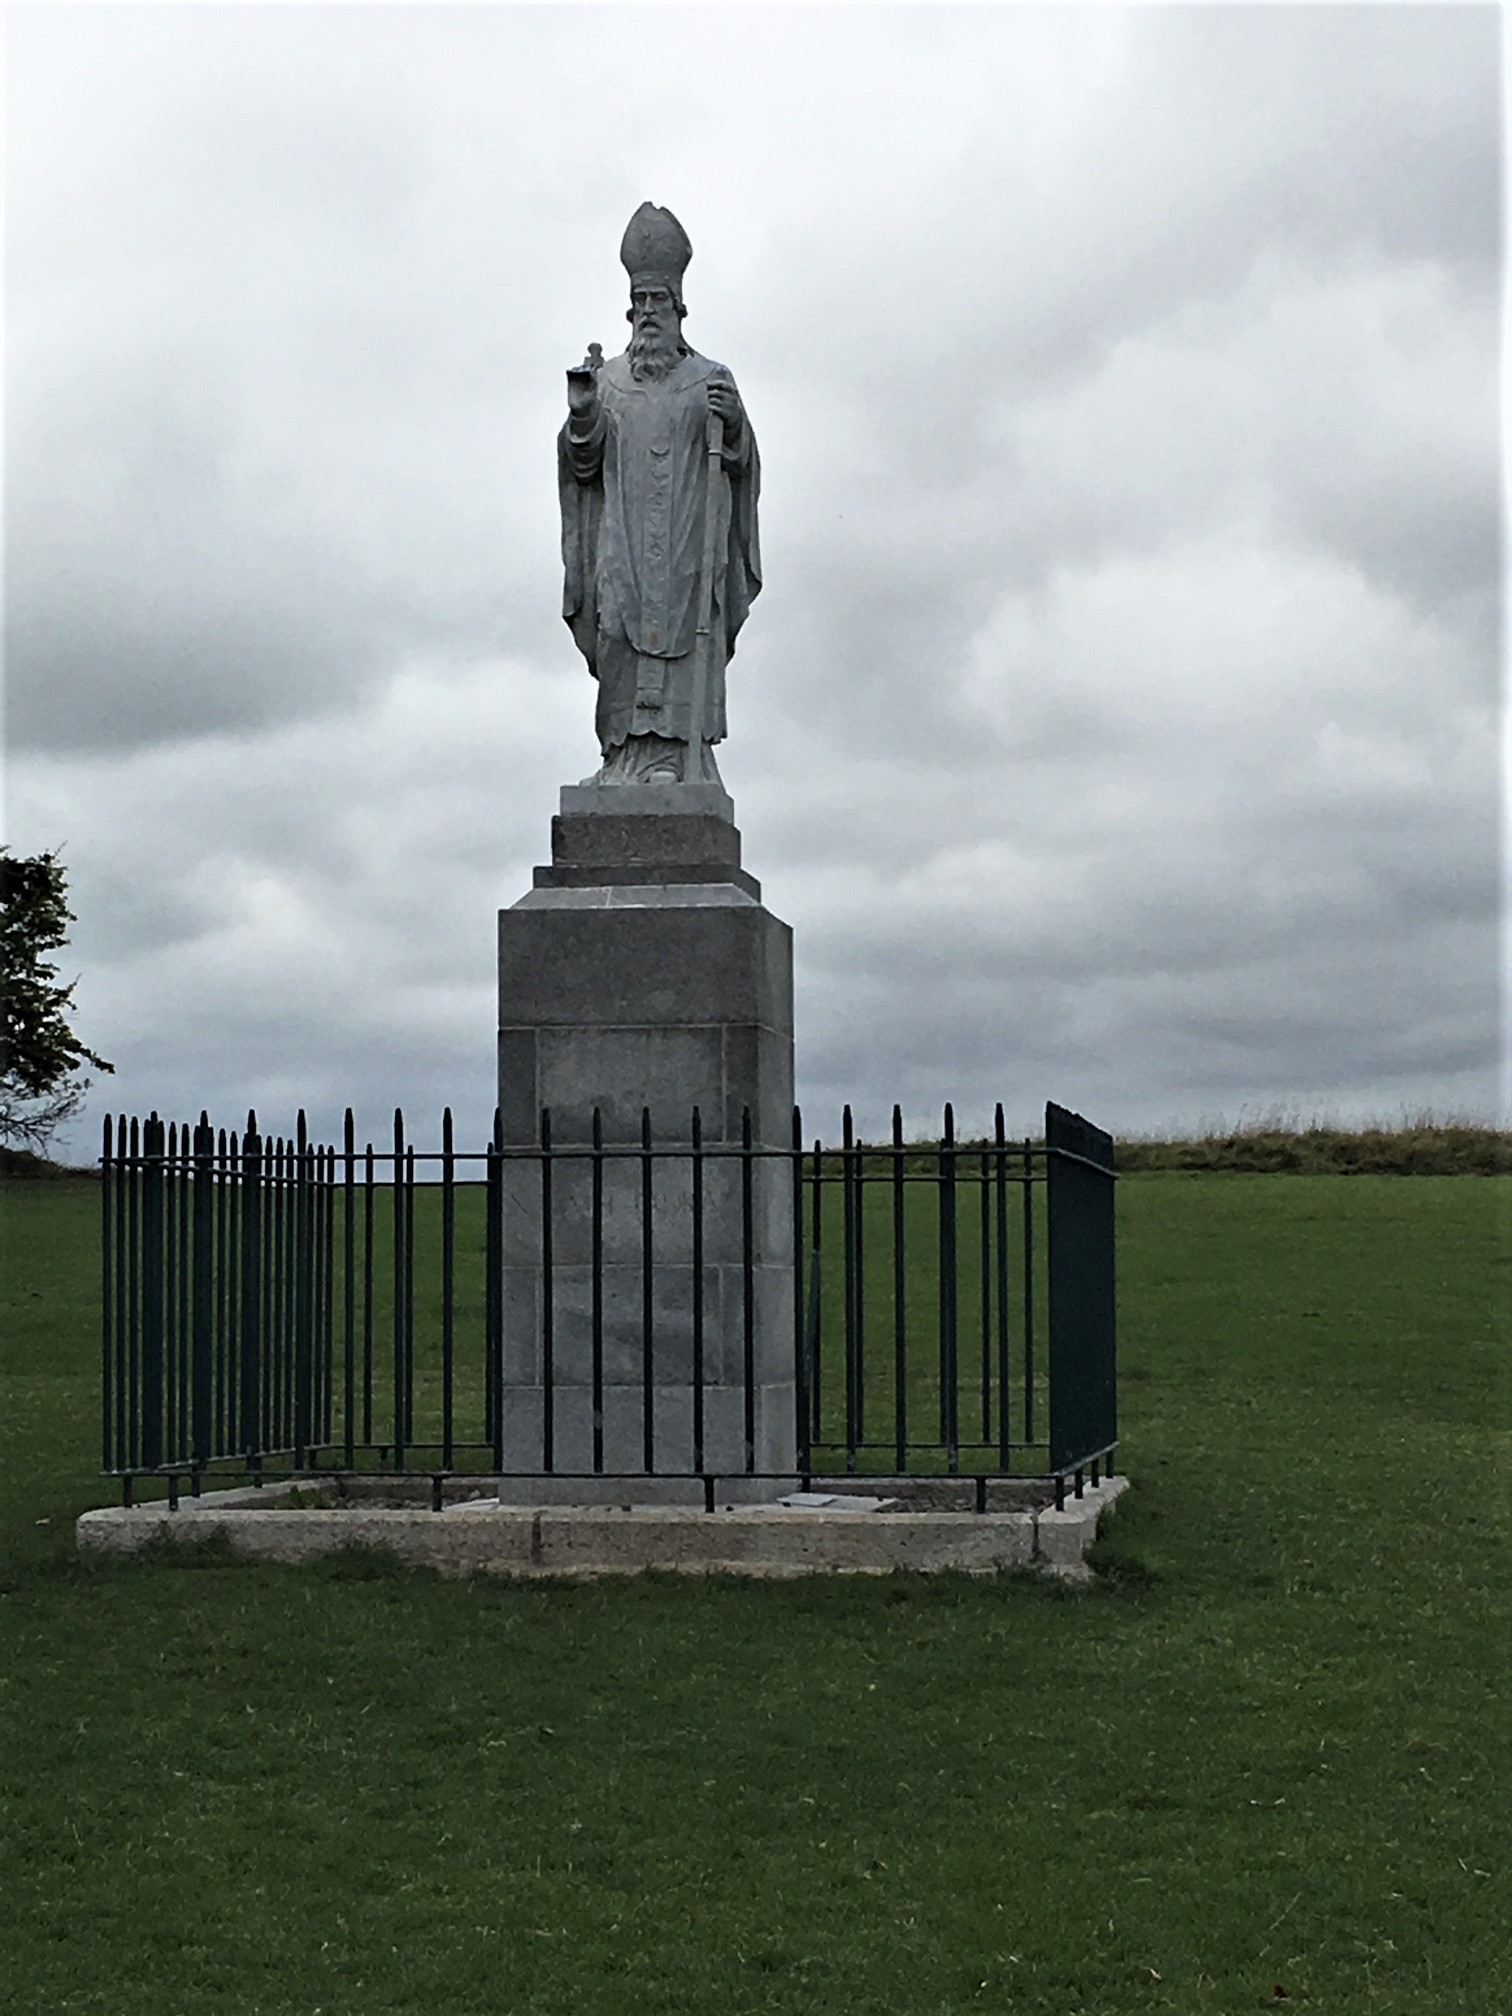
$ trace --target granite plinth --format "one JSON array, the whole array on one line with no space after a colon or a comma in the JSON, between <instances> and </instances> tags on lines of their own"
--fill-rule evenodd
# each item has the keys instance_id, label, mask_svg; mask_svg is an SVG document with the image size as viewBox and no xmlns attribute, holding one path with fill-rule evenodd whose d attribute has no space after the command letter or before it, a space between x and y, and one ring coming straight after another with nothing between
<instances>
[{"instance_id":1,"label":"granite plinth","mask_svg":"<svg viewBox=\"0 0 1512 2016\"><path fill-rule=\"evenodd\" d=\"M606 808L594 813L563 813L552 821L552 863L534 870L535 888L640 886L670 883L727 884L759 899L760 885L740 867L740 837L732 822L711 812L622 811L619 803L634 790L625 786L619 793L605 792Z\"/></svg>"},{"instance_id":2,"label":"granite plinth","mask_svg":"<svg viewBox=\"0 0 1512 2016\"><path fill-rule=\"evenodd\" d=\"M686 783L584 784L560 787L559 813L598 816L606 814L639 817L659 815L687 816L710 815L734 829L734 803L721 784L703 782Z\"/></svg>"},{"instance_id":3,"label":"granite plinth","mask_svg":"<svg viewBox=\"0 0 1512 2016\"><path fill-rule=\"evenodd\" d=\"M741 1159L746 1113L756 1148L789 1148L793 1094L791 930L759 903L759 886L742 869L734 821L697 802L716 786L598 789L598 812L569 806L570 791L553 826L553 861L526 896L499 916L499 1108L506 1147L539 1144L542 1108L550 1111L554 1157L548 1206L537 1159L511 1162L504 1181L504 1389L506 1469L525 1474L545 1465L593 1468L595 1352L603 1400L597 1424L604 1469L643 1467L649 1414L653 1469L783 1473L795 1466L792 1186L786 1158ZM655 1154L648 1181L638 1155L587 1156L596 1109L606 1149L639 1148L647 1108ZM704 1152L695 1245L691 1124L697 1108ZM648 1193L652 1283L648 1329L645 1272ZM543 1261L549 1209L550 1265Z\"/></svg>"}]
</instances>

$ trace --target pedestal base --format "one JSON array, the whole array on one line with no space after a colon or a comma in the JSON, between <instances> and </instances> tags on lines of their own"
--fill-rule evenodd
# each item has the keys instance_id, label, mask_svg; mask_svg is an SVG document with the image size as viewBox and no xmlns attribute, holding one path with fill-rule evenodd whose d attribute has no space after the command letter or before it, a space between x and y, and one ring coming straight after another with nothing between
<instances>
[{"instance_id":1,"label":"pedestal base","mask_svg":"<svg viewBox=\"0 0 1512 2016\"><path fill-rule=\"evenodd\" d=\"M499 917L499 1105L506 1148L540 1149L542 1109L549 1110L552 1151L511 1160L505 1176L503 1409L506 1471L792 1474L796 1463L793 1179L789 1150L793 1095L791 930L760 904L758 885L740 869L737 829L709 808L665 811L644 802L667 794L628 786L593 794L610 802L602 812L565 811L553 824L553 865L536 871L536 888ZM696 1108L703 1152L695 1171L691 1129ZM747 1114L752 1155L741 1147Z\"/></svg>"}]
</instances>

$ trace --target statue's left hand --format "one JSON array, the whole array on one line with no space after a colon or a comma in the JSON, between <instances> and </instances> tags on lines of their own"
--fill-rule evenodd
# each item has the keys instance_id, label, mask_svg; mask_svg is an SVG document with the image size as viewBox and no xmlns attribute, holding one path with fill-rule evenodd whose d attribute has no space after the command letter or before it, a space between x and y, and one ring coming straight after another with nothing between
<instances>
[{"instance_id":1,"label":"statue's left hand","mask_svg":"<svg viewBox=\"0 0 1512 2016\"><path fill-rule=\"evenodd\" d=\"M708 380L707 398L710 410L720 417L724 427L726 442L733 442L738 438L744 418L743 406L738 392L732 380L725 376L715 375Z\"/></svg>"}]
</instances>

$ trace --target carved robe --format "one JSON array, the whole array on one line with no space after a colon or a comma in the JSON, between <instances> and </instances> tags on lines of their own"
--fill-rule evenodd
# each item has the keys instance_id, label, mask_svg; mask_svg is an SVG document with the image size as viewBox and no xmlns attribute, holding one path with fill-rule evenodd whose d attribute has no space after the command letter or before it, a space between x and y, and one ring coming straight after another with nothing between
<instances>
[{"instance_id":1,"label":"carved robe","mask_svg":"<svg viewBox=\"0 0 1512 2016\"><path fill-rule=\"evenodd\" d=\"M691 352L662 380L635 381L626 354L606 362L597 377L598 411L590 429L578 436L570 419L559 432L558 453L564 571L564 616L599 688L595 727L605 759L631 735L689 741L707 511L716 512L711 649L705 697L704 739L717 743L726 733L725 666L761 581L757 525L759 462L753 431L744 420L737 441L725 444L711 485L706 440L708 378L723 367Z\"/></svg>"}]
</instances>

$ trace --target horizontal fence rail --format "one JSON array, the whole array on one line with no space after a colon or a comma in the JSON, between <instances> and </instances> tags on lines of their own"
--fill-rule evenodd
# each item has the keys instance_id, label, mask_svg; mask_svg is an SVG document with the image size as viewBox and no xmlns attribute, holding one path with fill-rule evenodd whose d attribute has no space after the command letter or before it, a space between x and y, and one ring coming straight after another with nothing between
<instances>
[{"instance_id":1,"label":"horizontal fence rail","mask_svg":"<svg viewBox=\"0 0 1512 2016\"><path fill-rule=\"evenodd\" d=\"M638 1140L610 1142L597 1112L584 1142L555 1140L548 1112L533 1143L505 1144L499 1125L479 1149L457 1148L449 1109L435 1150L417 1150L398 1111L388 1143L358 1142L349 1110L340 1146L312 1143L302 1114L291 1137L264 1135L253 1113L242 1130L114 1116L105 1122L102 1159L102 1469L123 1482L166 1477L171 1498L209 1478L416 1473L431 1478L435 1505L447 1476L698 1477L711 1507L717 1480L740 1474L780 1486L838 1474L978 1479L1015 1476L1053 1477L1058 1498L1111 1465L1116 1442L1115 1171L1111 1137L1051 1104L1042 1141L1007 1138L1001 1106L989 1139L958 1140L949 1106L937 1142L905 1142L898 1108L885 1143L859 1142L847 1108L838 1143L806 1142L797 1110L785 1147L756 1142L748 1113L737 1141L707 1141L697 1110L671 1140L643 1112ZM790 1397L795 1467L763 1468L758 1414L771 1392ZM720 1406L732 1422L734 1460L712 1455ZM535 1457L521 1463L514 1429L530 1407ZM616 1404L634 1429L631 1457L616 1436ZM669 1405L687 1425L681 1440L662 1425ZM574 1455L572 1405L588 1426Z\"/></svg>"}]
</instances>

